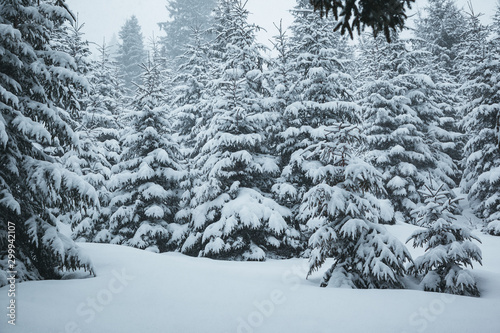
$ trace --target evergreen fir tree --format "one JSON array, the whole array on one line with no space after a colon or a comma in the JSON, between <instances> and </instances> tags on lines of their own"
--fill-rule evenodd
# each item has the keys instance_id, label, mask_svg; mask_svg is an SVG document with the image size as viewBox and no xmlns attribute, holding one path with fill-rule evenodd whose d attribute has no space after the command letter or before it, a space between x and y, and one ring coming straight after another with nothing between
<instances>
[{"instance_id":1,"label":"evergreen fir tree","mask_svg":"<svg viewBox=\"0 0 500 333\"><path fill-rule=\"evenodd\" d=\"M492 25L492 29L494 33L494 38L493 45L497 47L497 51L498 51L498 47L500 47L500 1L497 0L497 4L495 14L494 14L492 19L493 23Z\"/></svg>"},{"instance_id":2,"label":"evergreen fir tree","mask_svg":"<svg viewBox=\"0 0 500 333\"><path fill-rule=\"evenodd\" d=\"M128 19L122 27L119 33L119 37L121 41L119 48L117 59L125 82L125 86L128 90L128 94L132 94L135 87L133 82L140 84L141 68L140 66L144 61L146 57L141 29L136 16L133 16Z\"/></svg>"},{"instance_id":3,"label":"evergreen fir tree","mask_svg":"<svg viewBox=\"0 0 500 333\"><path fill-rule=\"evenodd\" d=\"M84 25L79 22L78 17L73 21L67 22L55 26L52 31L51 46L54 50L66 53L74 60L75 71L80 75L80 80L84 80L91 69L91 62L90 58L91 54L88 41L84 37L83 29ZM79 122L81 115L79 111L85 109L88 96L88 90L84 89L71 89L70 85L66 93L69 97L64 107L67 110L71 110L70 115L75 122ZM82 85L88 86L87 82ZM78 125L72 124L73 128Z\"/></svg>"},{"instance_id":4,"label":"evergreen fir tree","mask_svg":"<svg viewBox=\"0 0 500 333\"><path fill-rule=\"evenodd\" d=\"M465 146L464 173L461 185L463 191L467 193L477 215L485 220L488 232L495 235L500 235L500 193L499 189L500 179L500 137L499 133L500 123L500 57L498 51L498 40L494 39L488 47L488 51L478 48L475 57L475 62L469 63L469 67L462 66L465 70L462 74L464 83L460 89L467 101L463 108L464 118L462 124L464 130L468 135L468 140ZM483 29L477 29L478 25L468 25L479 35Z\"/></svg>"},{"instance_id":5,"label":"evergreen fir tree","mask_svg":"<svg viewBox=\"0 0 500 333\"><path fill-rule=\"evenodd\" d=\"M197 30L193 30L190 38L190 42L186 45L186 51L178 60L180 64L176 74L173 79L175 97L172 102L175 109L176 122L175 127L184 143L185 147L192 147L195 139L202 127L205 126L210 115L205 112L207 108L205 101L205 94L210 78L209 74L212 69L213 64L209 57L207 46L202 36L204 32Z\"/></svg>"},{"instance_id":6,"label":"evergreen fir tree","mask_svg":"<svg viewBox=\"0 0 500 333\"><path fill-rule=\"evenodd\" d=\"M459 124L460 118L459 106L463 103L456 91L459 87L457 59L462 51L460 45L464 39L465 32L464 23L466 17L462 10L458 8L455 0L438 1L432 0L425 9L425 14L420 13L416 21L415 34L417 38L411 41L413 48L428 51L430 55L423 54L420 63L424 65L422 72L429 76L437 87L431 91L435 94L433 99L439 104L444 116L441 120L441 127L450 133L461 133ZM453 160L455 164L459 164L462 158L463 145L465 144L463 135L454 137L453 144L447 144L444 150ZM461 176L460 169L452 177L457 184ZM443 96L436 99L437 95Z\"/></svg>"},{"instance_id":7,"label":"evergreen fir tree","mask_svg":"<svg viewBox=\"0 0 500 333\"><path fill-rule=\"evenodd\" d=\"M299 76L297 83L294 88L294 93L301 97L296 100L305 101L311 101L322 103L349 97L348 86L351 77L345 74L349 56L351 55L345 40L338 33L333 31L336 22L323 20L311 11L311 6L307 0L297 0L297 5L293 13L294 19L291 29L293 36L291 40L292 56L294 60L292 66Z\"/></svg>"},{"instance_id":8,"label":"evergreen fir tree","mask_svg":"<svg viewBox=\"0 0 500 333\"><path fill-rule=\"evenodd\" d=\"M418 191L425 183L430 172L431 178L447 184L451 188L455 187L453 178L458 168L446 151L454 147L459 134L445 129L447 118L444 111L448 108L446 96L426 73L423 65L425 52L410 49L394 35L392 44L387 43L382 39L366 41L362 46L362 70L359 75L364 80L359 92L364 115L365 131L368 137L368 159L382 172L389 199L391 200L400 219L411 221L411 212L422 201Z\"/></svg>"},{"instance_id":9,"label":"evergreen fir tree","mask_svg":"<svg viewBox=\"0 0 500 333\"><path fill-rule=\"evenodd\" d=\"M65 25L61 27L65 33L62 34L62 47L65 52L72 56L75 61L77 68L78 73L85 75L90 71L91 67L91 63L90 58L91 52L89 47L89 43L84 37L84 32L83 32L85 24L80 22L77 17L77 19L71 23L69 26Z\"/></svg>"},{"instance_id":10,"label":"evergreen fir tree","mask_svg":"<svg viewBox=\"0 0 500 333\"><path fill-rule=\"evenodd\" d=\"M283 26L281 20L279 26L275 24L277 31L277 35L274 36L271 42L275 51L277 52L277 57L271 60L269 64L269 68L265 73L270 92L270 101L273 109L274 109L282 116L287 106L297 100L293 93L292 87L296 81L298 74L292 65L293 59L291 40Z\"/></svg>"},{"instance_id":11,"label":"evergreen fir tree","mask_svg":"<svg viewBox=\"0 0 500 333\"><path fill-rule=\"evenodd\" d=\"M86 127L91 128L101 127L106 128L118 128L119 116L123 114L124 105L123 101L123 97L125 90L123 78L117 74L117 69L119 65L112 59L111 48L105 41L97 48L99 56L97 60L93 62L92 69L88 76L91 87L86 111L83 115L82 120Z\"/></svg>"},{"instance_id":12,"label":"evergreen fir tree","mask_svg":"<svg viewBox=\"0 0 500 333\"><path fill-rule=\"evenodd\" d=\"M285 98L282 103L286 103L282 112L282 130L278 138L277 152L281 158L281 176L273 188L275 195L293 211L293 217L297 215L303 195L314 185L307 174L312 165L302 157L302 151L318 141L315 132L320 126L327 126L340 122L355 123L358 118L356 109L351 101L352 91L352 77L346 73L347 62L347 46L338 32L334 32L335 22L325 22L313 12L308 1L298 0L294 13L294 22L291 27L293 35L290 41L290 53L288 63L283 64L281 71L286 71L289 82L288 87L282 84L277 86ZM298 221L294 221L296 228L300 228Z\"/></svg>"},{"instance_id":13,"label":"evergreen fir tree","mask_svg":"<svg viewBox=\"0 0 500 333\"><path fill-rule=\"evenodd\" d=\"M227 259L246 260L262 260L271 256L290 256L296 244L296 232L289 228L285 220L290 214L289 210L279 205L271 199L269 193L273 176L278 170L276 158L267 154L266 137L263 127L267 121L267 117L260 104L262 93L262 60L259 50L259 45L255 43L255 28L247 23L248 12L241 1L223 0L218 2L213 31L217 32L217 38L211 45L210 52L217 56L213 74L213 79L207 92L209 103L213 116L197 137L195 149L193 171L198 180L194 185L189 207L182 215L189 217L191 233L184 243L182 251L189 254Z\"/></svg>"},{"instance_id":14,"label":"evergreen fir tree","mask_svg":"<svg viewBox=\"0 0 500 333\"><path fill-rule=\"evenodd\" d=\"M195 147L198 135L205 129L212 116L209 100L207 94L209 79L209 75L212 71L213 63L208 54L208 47L203 37L204 32L199 30L193 29L190 41L186 46L186 52L177 60L180 64L173 78L173 97L171 101L173 109L172 115L175 117L174 128L179 136L179 142L181 146L181 150L187 162L188 171L186 179L179 184L184 193L182 196L180 205L183 207L177 216L178 222L189 225L190 219L189 211L191 206L189 201L194 195L193 191L198 180L198 174L191 167L195 163L193 159L196 157Z\"/></svg>"},{"instance_id":15,"label":"evergreen fir tree","mask_svg":"<svg viewBox=\"0 0 500 333\"><path fill-rule=\"evenodd\" d=\"M181 227L174 223L174 217L178 209L179 198L178 185L185 175L179 162L179 148L172 136L168 110L162 99L164 94L160 65L151 60L141 66L144 70L142 77L143 85L139 86L133 104L133 109L129 115L130 120L129 131L123 139L123 152L119 163L112 168L113 173L109 183L110 190L113 191L108 210L109 218L109 225L98 233L98 239L158 252L162 252L175 249L183 234Z\"/></svg>"},{"instance_id":16,"label":"evergreen fir tree","mask_svg":"<svg viewBox=\"0 0 500 333\"><path fill-rule=\"evenodd\" d=\"M415 259L414 263L410 266L409 271L422 278L421 284L424 290L470 296L479 296L479 292L473 275L462 267L472 266L472 260L481 263L481 251L471 240L481 241L467 229L458 225L452 212L457 210L457 198L453 198L449 190L444 190L443 184L439 187L427 186L422 194L425 198L425 205L414 211L417 216L418 224L427 229L415 231L406 242L413 240L413 247L425 247L425 254Z\"/></svg>"},{"instance_id":17,"label":"evergreen fir tree","mask_svg":"<svg viewBox=\"0 0 500 333\"><path fill-rule=\"evenodd\" d=\"M264 108L272 115L272 119L266 131L268 133L270 148L275 156L279 157L279 165L281 171L286 166L290 158L291 149L285 154L283 153L286 142L284 137L282 137L282 133L290 124L291 119L285 117L287 107L297 100L292 88L297 80L298 74L292 65L293 61L292 48L289 38L280 21L280 26L275 25L279 33L274 37L273 46L278 55L275 59L271 59L268 70L264 72L266 85L269 92L269 97L265 97L263 101ZM279 178L273 187L273 191L277 201L286 206L290 207L297 206L297 199L293 193L286 192L286 178ZM296 223L292 222L298 230Z\"/></svg>"},{"instance_id":18,"label":"evergreen fir tree","mask_svg":"<svg viewBox=\"0 0 500 333\"><path fill-rule=\"evenodd\" d=\"M164 55L161 50L161 46L158 38L153 35L153 36L148 39L148 48L147 52L148 56L155 65L156 63L157 70L159 71L161 78L161 83L163 91L161 101L163 103L169 104L169 109L174 105L173 101L177 98L176 85L177 84L174 80L178 72L174 67L174 62Z\"/></svg>"},{"instance_id":19,"label":"evergreen fir tree","mask_svg":"<svg viewBox=\"0 0 500 333\"><path fill-rule=\"evenodd\" d=\"M483 25L480 20L481 14L474 14L472 7L470 12L468 12L464 18L464 22L462 23L464 31L461 40L455 47L457 55L455 62L455 69L457 73L458 79L461 83L467 80L466 76L472 65L476 65L485 59L490 51L491 44L488 42L492 29L489 27Z\"/></svg>"},{"instance_id":20,"label":"evergreen fir tree","mask_svg":"<svg viewBox=\"0 0 500 333\"><path fill-rule=\"evenodd\" d=\"M173 60L184 53L193 29L205 32L200 36L203 40L207 41L209 35L206 31L210 25L211 21L211 13L215 8L216 0L169 0L166 6L169 13L170 21L158 23L160 27L167 35L161 38L161 43L164 53L169 59Z\"/></svg>"},{"instance_id":21,"label":"evergreen fir tree","mask_svg":"<svg viewBox=\"0 0 500 333\"><path fill-rule=\"evenodd\" d=\"M463 23L465 18L461 11L457 6L455 0L428 0L428 7L425 8L426 15L419 14L419 18L416 21L416 26L415 33L417 37L427 41L429 50L434 54L440 56L440 62L449 69L453 69L453 63L456 56L456 47L463 37L465 31Z\"/></svg>"},{"instance_id":22,"label":"evergreen fir tree","mask_svg":"<svg viewBox=\"0 0 500 333\"><path fill-rule=\"evenodd\" d=\"M106 208L109 204L110 194L107 184L111 175L111 167L118 163L121 150L120 141L120 130L121 126L118 117L123 112L122 101L123 90L118 78L114 76L116 65L111 60L108 46L104 43L98 49L100 55L99 60L93 63L92 70L89 74L90 92L86 108L82 113L80 124L78 131L81 142L79 156L74 156L67 161L71 167L79 171L98 192L101 206ZM99 209L80 211L72 217L73 236L75 239L91 241L103 241L95 237L101 228L98 224L104 223L100 218L109 215Z\"/></svg>"},{"instance_id":23,"label":"evergreen fir tree","mask_svg":"<svg viewBox=\"0 0 500 333\"><path fill-rule=\"evenodd\" d=\"M88 126L88 117L86 117L86 109L89 104L92 97L88 90L82 91L75 91L74 89L68 91L68 95L72 96L75 100L75 105L71 109L69 105L66 107L72 110L71 116L72 120L71 125L76 134L79 138L78 144L66 151L61 157L61 162L65 168L76 173L97 189L99 194L103 186L104 174L109 172L106 159L98 151L94 138L89 135L92 126ZM75 60L76 72L81 75L88 77L92 69L92 63L90 59L91 53L82 31L83 25L76 20L69 25L63 25L58 28L54 34L56 39L55 45L58 49L66 52ZM86 229L90 230L93 223L99 216L100 205L87 208L79 208L74 211L70 211L64 214L60 213L58 207L54 208L53 214L57 216L60 222L74 226L79 225L87 225ZM51 152L56 155L61 152L53 151ZM89 90L93 89L91 84Z\"/></svg>"},{"instance_id":24,"label":"evergreen fir tree","mask_svg":"<svg viewBox=\"0 0 500 333\"><path fill-rule=\"evenodd\" d=\"M335 125L321 127L317 130L318 142L311 145L301 153L305 161L310 161L311 167L308 174L314 185L304 196L299 217L304 220L312 232L309 242L311 254L309 274L321 267L327 258L334 258L335 262L324 275L321 286L328 286L330 279L336 287L368 288L405 288L402 279L405 273L404 262L407 260L411 261L411 256L403 244L389 234L384 227L379 225L380 220L392 219L392 208L388 203L377 199L380 191L384 191L381 175L375 168L354 155L356 145L363 141L363 137L358 128L352 125L339 123ZM316 166L318 160L322 166Z\"/></svg>"},{"instance_id":25,"label":"evergreen fir tree","mask_svg":"<svg viewBox=\"0 0 500 333\"><path fill-rule=\"evenodd\" d=\"M93 272L92 264L72 241L59 232L53 210L57 206L62 213L75 207L85 207L98 204L97 194L93 188L80 177L64 169L57 159L44 152L44 148L53 147L56 151L77 144L77 138L68 123L70 119L69 113L61 108L73 104L69 92L87 88L85 81L76 72L75 60L65 52L56 50L51 46L53 29L72 19L68 11L50 1L33 1L5 0L0 6L0 54L0 87L0 245L0 285L7 284L5 271L14 269L8 266L8 230L12 230L12 222L15 226L16 267L18 280L49 278L59 278L69 270L83 269Z\"/></svg>"}]
</instances>

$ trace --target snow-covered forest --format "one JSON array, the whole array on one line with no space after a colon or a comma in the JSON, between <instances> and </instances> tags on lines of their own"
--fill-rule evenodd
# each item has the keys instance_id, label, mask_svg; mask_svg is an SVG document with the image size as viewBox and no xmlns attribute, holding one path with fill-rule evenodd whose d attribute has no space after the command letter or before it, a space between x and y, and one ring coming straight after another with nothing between
<instances>
[{"instance_id":1,"label":"snow-covered forest","mask_svg":"<svg viewBox=\"0 0 500 333\"><path fill-rule=\"evenodd\" d=\"M11 319L26 332L288 332L333 332L373 331L378 332L466 332L472 326L479 332L493 332L500 324L500 318L488 318L500 304L500 88L500 1L489 26L482 23L472 7L463 12L453 0L428 0L428 6L414 18L414 28L403 37L399 28L375 36L367 29L353 39L336 28L340 21L315 11L309 0L295 0L292 25L286 29L277 21L270 51L255 38L259 27L249 23L244 0L171 0L166 4L171 18L159 23L163 35L146 38L135 15L129 18L118 33L119 45L102 43L94 55L84 33L83 24L62 0L0 0L0 295L12 303L12 286L18 289L18 317L4 317L0 326L16 332ZM134 281L116 277L126 267L147 286L145 294L135 289L128 294L153 312L159 306L189 308L192 301L218 305L220 311L194 306L189 316L177 308L170 331L164 321L144 312L147 322L126 318L117 325L119 309L133 317L132 299L105 315L120 295L110 288L113 275L125 288ZM366 322L358 322L352 311L376 311L365 303L385 301L395 317L373 316ZM444 320L430 319L401 304L415 302L421 309L438 298L443 305ZM112 300L99 303L104 310L83 311L79 302L107 290ZM286 298L268 290L282 291L281 276L287 288L300 297L279 308ZM48 319L52 297L58 302L56 319ZM401 293L358 291L350 289L400 289ZM337 314L327 320L329 302L337 302ZM193 314L202 318L200 323L184 323ZM299 308L304 296L308 305L306 317ZM263 322L256 324L251 311L258 312ZM315 324L296 323L305 317ZM249 307L230 305L248 301ZM210 288L222 288L217 297ZM251 297L265 291L257 302ZM335 322L348 317L353 323Z\"/></svg>"}]
</instances>

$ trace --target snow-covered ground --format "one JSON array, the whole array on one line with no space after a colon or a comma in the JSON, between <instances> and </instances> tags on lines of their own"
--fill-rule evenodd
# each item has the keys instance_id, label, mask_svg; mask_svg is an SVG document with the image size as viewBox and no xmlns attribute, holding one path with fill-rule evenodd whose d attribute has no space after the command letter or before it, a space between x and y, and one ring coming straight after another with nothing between
<instances>
[{"instance_id":1,"label":"snow-covered ground","mask_svg":"<svg viewBox=\"0 0 500 333\"><path fill-rule=\"evenodd\" d=\"M484 264L474 268L482 296L478 298L463 297L412 290L356 290L318 287L322 271L305 280L307 261L300 259L259 262L229 262L189 257L175 253L157 254L122 246L98 244L79 244L92 259L96 268L97 277L71 280L26 282L17 285L17 319L15 327L7 324L7 318L4 314L0 324L0 332L45 333L87 332L92 333L153 333L254 332L384 332L500 332L500 238L481 234ZM401 224L388 229L404 242L415 227ZM0 289L1 307L6 311L7 286ZM421 249L410 249L414 258L422 253Z\"/></svg>"}]
</instances>

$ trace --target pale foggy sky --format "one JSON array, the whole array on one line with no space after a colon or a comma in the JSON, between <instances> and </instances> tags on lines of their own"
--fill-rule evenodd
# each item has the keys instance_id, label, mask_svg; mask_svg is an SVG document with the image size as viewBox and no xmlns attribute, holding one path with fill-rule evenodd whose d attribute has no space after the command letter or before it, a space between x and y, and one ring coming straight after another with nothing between
<instances>
[{"instance_id":1,"label":"pale foggy sky","mask_svg":"<svg viewBox=\"0 0 500 333\"><path fill-rule=\"evenodd\" d=\"M88 40L102 45L104 37L108 43L114 34L118 35L119 30L127 18L136 15L139 21L146 43L151 35L162 36L157 23L168 20L168 13L165 7L167 0L66 0L69 6L75 14L79 14L80 22L85 24L84 31ZM295 4L296 0L248 0L247 7L251 13L250 20L266 30L259 32L258 40L270 47L269 39L277 33L272 22L278 23L282 18L284 26L288 26L293 20L289 11ZM482 19L483 23L491 23L491 17L495 12L497 0L471 0L476 13L484 13ZM417 0L412 12L425 8L426 0ZM468 10L467 0L457 0L458 7Z\"/></svg>"},{"instance_id":2,"label":"pale foggy sky","mask_svg":"<svg viewBox=\"0 0 500 333\"><path fill-rule=\"evenodd\" d=\"M104 36L109 43L114 33L117 37L120 29L129 17L136 14L146 42L151 35L160 36L164 33L159 30L157 23L168 20L168 12L165 6L168 0L67 0L66 2L74 13L79 15L80 22L85 24L84 28L85 36L89 41L102 44ZM289 25L292 20L291 14L287 10L295 5L295 0L248 0L247 7L251 14L250 21L264 28L267 32L263 31L259 32L259 41L269 46L268 40L276 34L276 29L273 25L273 21L279 24L280 19L283 19L283 25Z\"/></svg>"}]
</instances>

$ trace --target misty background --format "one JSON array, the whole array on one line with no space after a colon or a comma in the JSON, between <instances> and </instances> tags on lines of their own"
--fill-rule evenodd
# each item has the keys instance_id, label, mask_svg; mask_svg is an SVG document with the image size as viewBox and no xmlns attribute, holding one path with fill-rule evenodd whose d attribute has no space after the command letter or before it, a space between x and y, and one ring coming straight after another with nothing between
<instances>
[{"instance_id":1,"label":"misty background","mask_svg":"<svg viewBox=\"0 0 500 333\"><path fill-rule=\"evenodd\" d=\"M85 23L83 30L88 40L101 45L104 39L109 43L114 44L113 37L117 43L118 32L128 18L133 15L137 17L146 42L151 36L161 36L165 33L159 30L158 22L169 21L169 16L166 6L167 0L105 0L67 0L68 4L74 13L78 15L80 23ZM258 41L271 48L270 38L277 33L273 23L279 24L281 18L285 28L293 21L290 11L295 5L295 0L248 0L247 8L250 12L249 21L263 28L258 34ZM457 0L457 5L469 13L468 1L472 4L475 13L483 13L481 19L483 24L491 23L491 18L495 10L496 0ZM427 5L427 0L417 0L409 16L416 16L418 11L424 9ZM412 18L408 22L408 26L412 27Z\"/></svg>"}]
</instances>

